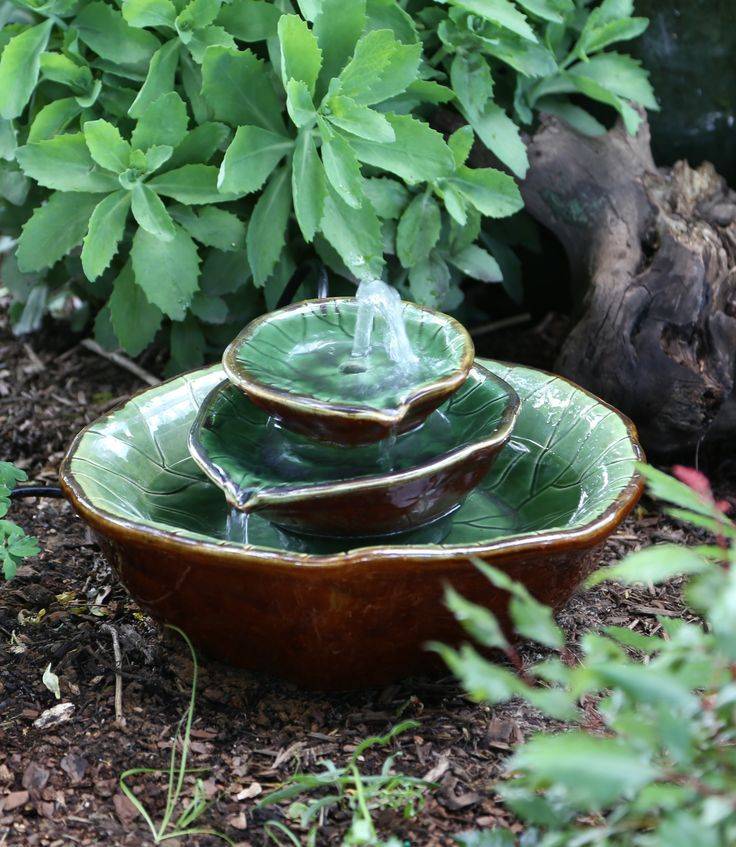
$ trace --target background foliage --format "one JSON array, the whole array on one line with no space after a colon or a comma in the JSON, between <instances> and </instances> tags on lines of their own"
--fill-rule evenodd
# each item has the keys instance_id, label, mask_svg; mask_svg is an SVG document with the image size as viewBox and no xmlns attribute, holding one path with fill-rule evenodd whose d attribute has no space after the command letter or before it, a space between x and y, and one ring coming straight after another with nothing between
<instances>
[{"instance_id":1,"label":"background foliage","mask_svg":"<svg viewBox=\"0 0 736 847\"><path fill-rule=\"evenodd\" d=\"M17 482L24 482L28 478L24 471L7 462L0 461L0 572L7 581L15 575L19 563L24 559L38 554L39 548L36 539L31 536L27 536L21 528L12 521L4 519L10 507L10 495Z\"/></svg>"},{"instance_id":2,"label":"background foliage","mask_svg":"<svg viewBox=\"0 0 736 847\"><path fill-rule=\"evenodd\" d=\"M593 9L587 0L312 0L121 0L2 0L0 10L0 233L18 238L16 251L2 262L2 282L14 298L13 316L19 333L37 329L47 311L82 331L92 318L101 344L139 354L163 329L176 369L194 366L258 312L274 306L295 268L321 260L346 284L383 274L408 297L449 310L459 306L461 278L504 283L514 298L521 296L511 254L495 236L492 221L517 212L523 205L514 177L524 177L528 163L518 127L531 124L540 108L561 115L585 132L603 132L603 125L581 106L581 98L615 109L633 132L641 119L632 104L657 107L646 74L635 60L606 48L642 33L647 20L633 16L633 0L605 0ZM476 139L493 153L499 168L470 166L468 158ZM457 129L447 138L431 127L439 109Z\"/></svg>"},{"instance_id":3,"label":"background foliage","mask_svg":"<svg viewBox=\"0 0 736 847\"><path fill-rule=\"evenodd\" d=\"M572 667L555 656L518 672L486 660L468 643L458 651L441 645L436 646L473 697L496 704L518 695L552 717L576 722L579 698L595 699L600 728L595 734L582 729L534 737L519 748L510 761L508 778L497 787L505 802L526 825L523 847L728 847L736 842L736 682L736 525L723 514L723 505L714 501L707 480L695 470L683 469L688 486L651 468L644 468L653 494L675 505L670 514L711 532L716 542L692 548L667 543L642 550L591 576L590 583L603 581L659 583L678 575L689 575L684 597L701 622L659 617L662 635L648 636L617 625L582 637L580 662ZM548 608L542 607L501 572L480 564L490 581L512 593L511 614L518 634L557 651L565 641ZM450 591L446 600L469 634L483 646L502 650L515 662L515 654L491 613ZM460 844L511 847L517 842L510 832L495 830L460 837Z\"/></svg>"}]
</instances>

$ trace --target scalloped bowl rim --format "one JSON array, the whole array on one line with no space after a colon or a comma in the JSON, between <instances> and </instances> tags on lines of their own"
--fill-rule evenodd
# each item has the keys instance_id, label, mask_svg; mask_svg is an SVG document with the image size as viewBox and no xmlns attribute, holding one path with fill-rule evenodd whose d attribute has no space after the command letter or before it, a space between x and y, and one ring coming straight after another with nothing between
<instances>
[{"instance_id":1,"label":"scalloped bowl rim","mask_svg":"<svg viewBox=\"0 0 736 847\"><path fill-rule=\"evenodd\" d=\"M472 338L464 326L454 318L436 310L407 301L402 301L403 308L427 313L436 321L450 328L456 336L463 339L463 350L458 366L442 376L430 382L426 382L406 395L395 408L381 410L369 405L332 403L307 394L294 392L266 383L251 375L242 363L237 360L238 351L262 325L272 320L274 316L302 311L315 305L343 303L357 303L356 298L343 296L304 300L258 317L249 323L226 348L222 357L222 365L229 381L247 393L259 396L271 404L279 406L290 406L313 416L374 422L389 426L397 426L406 417L410 410L428 396L449 395L461 386L473 366L475 354Z\"/></svg>"},{"instance_id":2,"label":"scalloped bowl rim","mask_svg":"<svg viewBox=\"0 0 736 847\"><path fill-rule=\"evenodd\" d=\"M222 565L227 564L234 567L259 561L268 566L289 570L295 566L333 570L356 565L406 560L421 561L428 567L441 567L477 557L486 560L524 553L551 554L588 548L603 541L633 509L644 489L644 477L636 468L626 485L598 517L579 527L544 530L503 537L484 543L464 545L399 545L383 544L361 547L340 553L319 555L286 551L273 548L247 546L227 541L210 539L205 536L191 537L162 528L151 521L136 521L122 518L96 506L86 494L71 468L76 451L88 430L110 418L139 395L158 390L181 378L182 373L153 388L147 387L83 428L73 440L61 464L59 474L62 489L76 511L94 529L104 536L127 543L167 548L168 552L185 554L194 549ZM571 381L541 369L535 370L565 382L620 418L626 429L634 461L646 461L633 422L617 409ZM221 367L215 365L190 371L203 376Z\"/></svg>"}]
</instances>

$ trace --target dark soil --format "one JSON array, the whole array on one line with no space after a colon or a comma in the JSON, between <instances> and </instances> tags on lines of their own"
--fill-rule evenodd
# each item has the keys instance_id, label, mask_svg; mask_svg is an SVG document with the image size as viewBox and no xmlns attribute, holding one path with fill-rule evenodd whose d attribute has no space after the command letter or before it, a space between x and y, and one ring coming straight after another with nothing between
<instances>
[{"instance_id":1,"label":"dark soil","mask_svg":"<svg viewBox=\"0 0 736 847\"><path fill-rule=\"evenodd\" d=\"M10 516L38 537L43 553L23 566L12 583L0 584L0 845L139 845L152 843L144 822L120 792L119 776L128 767L165 767L176 726L187 705L192 667L185 649L140 612L116 580L84 526L63 499L16 500ZM389 810L375 816L382 834L397 834L407 845L451 845L453 834L474 827L517 826L495 798L493 786L510 748L548 723L520 702L493 709L472 703L452 679L412 679L384 689L340 695L305 693L290 685L208 663L201 671L191 754L191 766L205 768L205 788L212 801L200 824L223 831L239 845L271 844L263 826L269 819L283 819L287 806L257 810L258 801L295 772L315 770L321 758L344 764L362 738L384 733L401 719L414 718L420 726L400 736L388 749L374 748L359 765L364 773L376 773L388 752L401 752L395 768L408 775L429 776L439 784L413 821ZM21 341L6 334L0 338L0 458L19 462L34 483L53 484L62 453L77 430L142 385L133 375L78 346L62 353L44 349L40 338ZM605 586L576 595L559 617L573 645L584 631L612 623L650 634L659 629L656 615L678 615L682 610L677 582L658 588ZM600 563L609 564L630 550L658 541L686 541L696 536L667 520L646 501L607 544ZM500 337L493 352L505 358L524 358L549 367L556 345L551 321L541 328ZM74 704L68 721L42 730L33 722L57 701L41 680L48 664L60 680L61 702ZM140 783L140 797L158 821L165 798L165 776L155 775ZM124 727L115 723L115 669L111 628L118 635L122 652ZM338 845L348 817L335 813L326 817L317 843ZM210 837L193 837L186 844L220 844ZM527 650L525 661L538 658Z\"/></svg>"}]
</instances>

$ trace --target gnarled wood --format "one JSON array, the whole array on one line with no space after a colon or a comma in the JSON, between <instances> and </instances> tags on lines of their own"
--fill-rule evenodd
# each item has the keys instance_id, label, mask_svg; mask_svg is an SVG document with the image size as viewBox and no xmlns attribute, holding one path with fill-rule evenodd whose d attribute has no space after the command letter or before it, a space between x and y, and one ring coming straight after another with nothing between
<instances>
[{"instance_id":1,"label":"gnarled wood","mask_svg":"<svg viewBox=\"0 0 736 847\"><path fill-rule=\"evenodd\" d=\"M625 411L638 424L645 447L653 454L663 456L693 452L733 393L736 362L736 195L707 163L695 169L680 161L671 169L657 169L651 157L647 122L633 138L620 125L599 138L584 137L554 118L546 118L528 146L531 166L522 190L528 211L561 239L569 258L573 284L586 292L580 318L565 343L557 364L558 370ZM719 426L721 437L729 431Z\"/></svg>"}]
</instances>

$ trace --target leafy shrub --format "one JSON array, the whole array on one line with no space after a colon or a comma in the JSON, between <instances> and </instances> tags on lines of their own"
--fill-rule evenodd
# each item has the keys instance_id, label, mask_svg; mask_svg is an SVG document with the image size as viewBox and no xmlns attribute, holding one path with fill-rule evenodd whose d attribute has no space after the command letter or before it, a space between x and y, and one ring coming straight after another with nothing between
<instances>
[{"instance_id":1,"label":"leafy shrub","mask_svg":"<svg viewBox=\"0 0 736 847\"><path fill-rule=\"evenodd\" d=\"M684 597L703 623L660 617L662 636L648 636L617 626L606 627L602 634L589 633L581 640L582 660L573 668L554 657L530 667L522 678L509 669L488 661L467 644L458 651L442 646L437 647L473 697L496 704L518 695L553 717L574 721L581 696L597 697L602 732L594 734L580 730L534 737L516 751L509 763L509 779L497 787L508 806L529 826L523 837L524 847L568 847L572 845L598 845L608 847L722 847L736 843L736 683L736 525L728 520L712 496L706 480L695 471L680 472L696 490L653 469L645 468L652 493L676 506L669 513L715 534L718 543L692 547L664 544L642 550L591 576L591 585L606 580L659 583L680 574L689 575ZM560 647L564 641L547 608L536 608L526 593L495 569L480 565L495 585L512 591L511 614L519 634L550 647ZM514 653L491 614L450 592L448 602L469 633L483 645ZM495 831L493 845L504 847L516 844L512 834ZM481 833L473 833L462 844L485 844ZM644 657L643 662L631 656L632 651Z\"/></svg>"},{"instance_id":2,"label":"leafy shrub","mask_svg":"<svg viewBox=\"0 0 736 847\"><path fill-rule=\"evenodd\" d=\"M645 72L630 57L600 50L641 33L647 20L633 17L633 0L605 0L591 12L588 0L353 0L299 0L298 5L260 0L123 0L121 7L105 0L3 0L0 4L0 231L20 235L16 253L3 263L3 283L12 291L17 332L36 329L47 311L81 329L98 309L95 330L99 342L138 354L165 328L176 367L197 365L209 348L219 348L246 320L276 303L294 269L318 259L348 281L385 275L408 297L450 310L460 305L462 276L497 283L510 259L486 222L518 211L523 203L513 177L497 168L467 166L475 135L518 177L526 173L526 155L516 122L529 125L537 108L559 113L589 133L603 127L568 96L579 94L619 110L631 131L640 120L631 103L656 106ZM439 108L455 115L459 129L446 139L428 123ZM518 296L511 272L505 284Z\"/></svg>"},{"instance_id":3,"label":"leafy shrub","mask_svg":"<svg viewBox=\"0 0 736 847\"><path fill-rule=\"evenodd\" d=\"M35 538L26 535L22 529L13 522L5 519L10 506L10 494L16 483L24 481L28 478L24 471L7 462L0 462L0 564L4 578L9 581L15 574L18 564L24 559L38 554L39 548Z\"/></svg>"}]
</instances>

